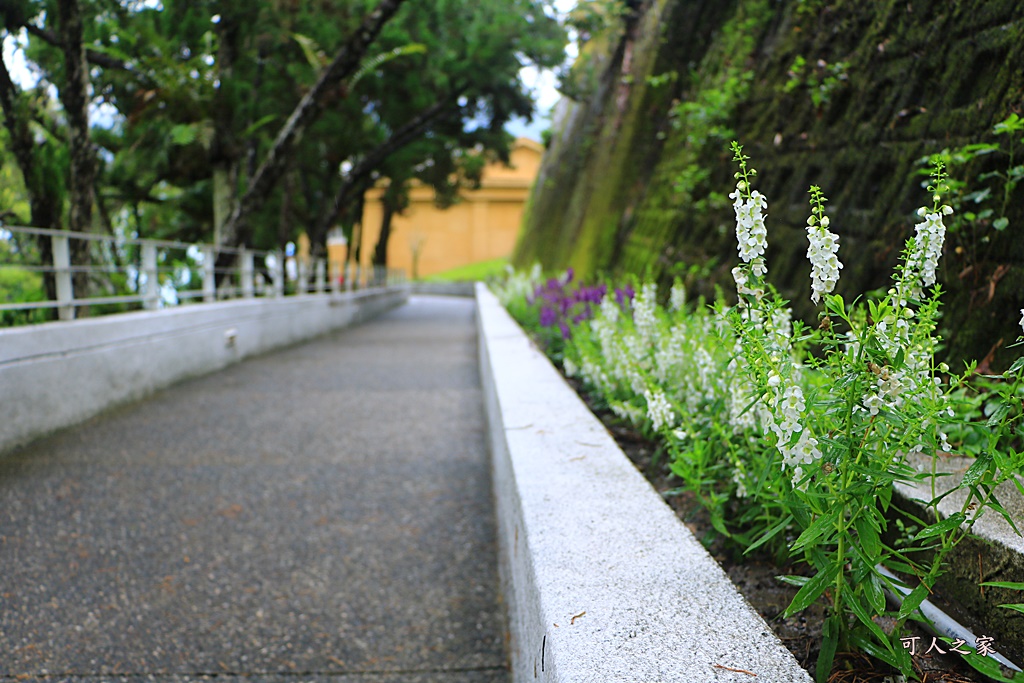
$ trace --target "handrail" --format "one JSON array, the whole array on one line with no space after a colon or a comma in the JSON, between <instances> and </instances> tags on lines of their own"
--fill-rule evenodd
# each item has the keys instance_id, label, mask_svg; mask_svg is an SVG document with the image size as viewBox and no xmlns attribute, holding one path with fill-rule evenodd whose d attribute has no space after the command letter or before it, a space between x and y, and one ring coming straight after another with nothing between
<instances>
[{"instance_id":1,"label":"handrail","mask_svg":"<svg viewBox=\"0 0 1024 683\"><path fill-rule=\"evenodd\" d=\"M38 241L49 238L52 257L48 263L0 263L0 268L12 268L53 278L51 288L57 296L41 301L13 301L0 299L0 312L57 309L59 320L73 320L85 307L115 304L140 304L143 309L159 309L195 301L210 302L231 298L280 297L287 293L296 294L322 293L396 284L406 281L402 270L379 267L365 269L354 263L316 259L312 264L306 259L282 256L280 252L177 241L86 233L35 227L2 225L0 229L0 242L12 243L17 235L31 235ZM72 240L108 246L109 250L86 248L90 256L83 262L72 263ZM231 254L235 264L230 267L218 267L217 262L221 254ZM125 277L119 283L112 279L116 273ZM0 325L11 324L0 315ZM130 254L125 247L137 247Z\"/></svg>"},{"instance_id":2,"label":"handrail","mask_svg":"<svg viewBox=\"0 0 1024 683\"><path fill-rule=\"evenodd\" d=\"M14 232L44 236L63 236L85 240L113 242L119 244L132 244L136 245L151 244L161 247L186 249L193 246L215 246L210 244L163 240L148 238L114 236L95 233L87 233L64 230L26 226L15 226L1 225L0 231ZM256 250L225 246L216 246L218 251L237 254L246 251L256 254L270 254L275 252Z\"/></svg>"}]
</instances>

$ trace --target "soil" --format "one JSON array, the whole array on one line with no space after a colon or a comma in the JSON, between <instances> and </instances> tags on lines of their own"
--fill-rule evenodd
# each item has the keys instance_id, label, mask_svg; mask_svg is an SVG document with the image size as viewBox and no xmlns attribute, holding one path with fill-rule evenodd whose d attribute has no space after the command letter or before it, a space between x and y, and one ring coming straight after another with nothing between
<instances>
[{"instance_id":1,"label":"soil","mask_svg":"<svg viewBox=\"0 0 1024 683\"><path fill-rule=\"evenodd\" d=\"M607 410L601 408L583 391L579 381L567 379L610 432L624 452L714 557L749 603L757 610L802 666L814 676L824 617L824 607L818 603L787 619L782 616L798 589L776 579L780 575L801 573L799 569L776 564L770 557L741 556L739 549L711 527L708 514L690 493L679 491L679 479L667 469L664 458L660 458L658 446ZM917 654L913 659L918 678L925 683L983 683L987 681L957 657ZM860 654L839 653L828 683L879 683L899 680L887 666ZM931 636L922 631L910 634L922 637L920 642L931 643Z\"/></svg>"}]
</instances>

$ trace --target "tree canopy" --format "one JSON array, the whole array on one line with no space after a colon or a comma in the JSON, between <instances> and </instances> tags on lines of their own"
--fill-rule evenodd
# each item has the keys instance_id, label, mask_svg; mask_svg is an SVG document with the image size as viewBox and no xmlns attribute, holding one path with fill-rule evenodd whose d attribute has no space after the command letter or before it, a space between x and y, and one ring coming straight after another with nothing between
<instances>
[{"instance_id":1,"label":"tree canopy","mask_svg":"<svg viewBox=\"0 0 1024 683\"><path fill-rule=\"evenodd\" d=\"M9 63L0 60L0 103L4 113L3 163L18 170L23 187L0 208L4 222L266 248L276 247L306 231L315 250L323 249L329 228L352 229L363 192L374 183L387 178L392 209L401 212L404 190L413 179L436 187L440 202L454 201L460 187L477 181L484 160L507 159L511 138L503 128L513 116L532 116L532 96L520 78L522 66L556 67L563 59L565 32L545 0L320 0L300 3L283 0L1 0L0 24L6 40L16 40L39 83L22 88Z\"/></svg>"}]
</instances>

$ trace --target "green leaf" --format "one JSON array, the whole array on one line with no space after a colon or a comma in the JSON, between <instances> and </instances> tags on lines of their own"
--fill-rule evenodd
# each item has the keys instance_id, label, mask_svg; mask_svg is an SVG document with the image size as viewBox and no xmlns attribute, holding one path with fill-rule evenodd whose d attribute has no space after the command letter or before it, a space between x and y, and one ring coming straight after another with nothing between
<instances>
[{"instance_id":1,"label":"green leaf","mask_svg":"<svg viewBox=\"0 0 1024 683\"><path fill-rule=\"evenodd\" d=\"M327 64L327 57L316 41L309 37L298 33L292 33L292 37L296 40L302 50L308 62L315 70L319 70Z\"/></svg>"},{"instance_id":2,"label":"green leaf","mask_svg":"<svg viewBox=\"0 0 1024 683\"><path fill-rule=\"evenodd\" d=\"M810 577L799 576L795 575L781 575L775 577L777 580L790 585L801 587L807 583L810 579Z\"/></svg>"},{"instance_id":3,"label":"green leaf","mask_svg":"<svg viewBox=\"0 0 1024 683\"><path fill-rule=\"evenodd\" d=\"M976 485L979 481L989 469L994 460L992 454L986 452L978 455L973 464L969 467L962 480L961 487L968 487Z\"/></svg>"},{"instance_id":4,"label":"green leaf","mask_svg":"<svg viewBox=\"0 0 1024 683\"><path fill-rule=\"evenodd\" d=\"M928 594L928 588L923 584L919 584L910 594L905 597L903 603L900 608L898 614L899 619L905 619L918 609L920 605L926 598Z\"/></svg>"},{"instance_id":5,"label":"green leaf","mask_svg":"<svg viewBox=\"0 0 1024 683\"><path fill-rule=\"evenodd\" d=\"M899 663L897 658L890 649L883 648L873 641L860 634L851 634L850 640L859 649L870 656L875 658L895 668L899 668Z\"/></svg>"},{"instance_id":6,"label":"green leaf","mask_svg":"<svg viewBox=\"0 0 1024 683\"><path fill-rule=\"evenodd\" d=\"M993 427L998 426L1003 419L1009 414L1009 407L1005 402L998 405L989 418L986 424L989 427Z\"/></svg>"},{"instance_id":7,"label":"green leaf","mask_svg":"<svg viewBox=\"0 0 1024 683\"><path fill-rule=\"evenodd\" d=\"M885 486L878 491L878 499L883 512L887 512L891 503L891 499L893 494L893 486Z\"/></svg>"},{"instance_id":8,"label":"green leaf","mask_svg":"<svg viewBox=\"0 0 1024 683\"><path fill-rule=\"evenodd\" d=\"M869 576L864 584L865 593L875 613L880 614L885 611L885 598L880 580L875 575Z\"/></svg>"},{"instance_id":9,"label":"green leaf","mask_svg":"<svg viewBox=\"0 0 1024 683\"><path fill-rule=\"evenodd\" d=\"M828 681L836 653L840 631L838 620L843 615L832 615L825 622L823 626L823 637L815 672L818 683L824 683Z\"/></svg>"},{"instance_id":10,"label":"green leaf","mask_svg":"<svg viewBox=\"0 0 1024 683\"><path fill-rule=\"evenodd\" d=\"M959 527L965 521L965 516L962 512L957 512L945 519L929 526L920 531L913 539L920 540L936 536Z\"/></svg>"},{"instance_id":11,"label":"green leaf","mask_svg":"<svg viewBox=\"0 0 1024 683\"><path fill-rule=\"evenodd\" d=\"M1002 516L1004 519L1017 535L1022 535L1013 518L997 499L994 494L991 494L987 503L987 506Z\"/></svg>"},{"instance_id":12,"label":"green leaf","mask_svg":"<svg viewBox=\"0 0 1024 683\"><path fill-rule=\"evenodd\" d=\"M1005 676L998 661L991 657L987 656L981 656L973 651L969 654L960 656L966 663L984 676L1000 683L1019 683L1024 680L1024 673L1016 672L1010 677ZM971 650L970 646L962 646ZM948 641L945 637L943 640Z\"/></svg>"},{"instance_id":13,"label":"green leaf","mask_svg":"<svg viewBox=\"0 0 1024 683\"><path fill-rule=\"evenodd\" d=\"M241 137L248 137L258 130L271 122L277 118L277 115L269 114L259 119L249 126L242 132Z\"/></svg>"},{"instance_id":14,"label":"green leaf","mask_svg":"<svg viewBox=\"0 0 1024 683\"><path fill-rule=\"evenodd\" d=\"M746 548L743 554L748 554L757 548L763 545L789 526L792 522L794 518L792 514L788 515L777 524L770 529L755 542Z\"/></svg>"},{"instance_id":15,"label":"green leaf","mask_svg":"<svg viewBox=\"0 0 1024 683\"><path fill-rule=\"evenodd\" d=\"M361 64L358 70L352 77L348 86L351 88L368 73L372 72L385 63L400 57L415 54L421 54L426 52L426 46L418 43L414 43L396 48L384 53L377 55L366 60Z\"/></svg>"},{"instance_id":16,"label":"green leaf","mask_svg":"<svg viewBox=\"0 0 1024 683\"><path fill-rule=\"evenodd\" d=\"M710 521L713 528L727 538L732 537L725 525L724 520L720 512L711 514Z\"/></svg>"},{"instance_id":17,"label":"green leaf","mask_svg":"<svg viewBox=\"0 0 1024 683\"><path fill-rule=\"evenodd\" d=\"M853 521L857 532L861 547L866 555L871 558L877 558L881 548L881 542L879 534L872 523L872 520L862 514Z\"/></svg>"},{"instance_id":18,"label":"green leaf","mask_svg":"<svg viewBox=\"0 0 1024 683\"><path fill-rule=\"evenodd\" d=\"M839 571L839 565L832 564L806 582L795 595L791 603L785 610L784 619L807 608L812 603L819 598L832 583Z\"/></svg>"},{"instance_id":19,"label":"green leaf","mask_svg":"<svg viewBox=\"0 0 1024 683\"><path fill-rule=\"evenodd\" d=\"M1001 604L997 607L1009 609L1023 613L1024 613L1024 604L1018 603L1009 603L1005 604Z\"/></svg>"},{"instance_id":20,"label":"green leaf","mask_svg":"<svg viewBox=\"0 0 1024 683\"><path fill-rule=\"evenodd\" d=\"M857 596L852 596L852 599L847 599L846 604L861 623L865 626L882 642L886 644L886 648L891 650L891 646L885 633L872 619L866 608L860 601Z\"/></svg>"},{"instance_id":21,"label":"green leaf","mask_svg":"<svg viewBox=\"0 0 1024 683\"><path fill-rule=\"evenodd\" d=\"M990 582L984 582L979 584L980 586L1004 588L1014 590L1024 590L1024 582L1010 582L992 581Z\"/></svg>"},{"instance_id":22,"label":"green leaf","mask_svg":"<svg viewBox=\"0 0 1024 683\"><path fill-rule=\"evenodd\" d=\"M834 524L841 510L838 506L815 520L810 526L805 529L792 545L792 550L796 551L814 542L824 535L826 531L834 530Z\"/></svg>"},{"instance_id":23,"label":"green leaf","mask_svg":"<svg viewBox=\"0 0 1024 683\"><path fill-rule=\"evenodd\" d=\"M1009 219L1005 217L1001 217L993 221L993 228L998 231L1003 231L1008 227L1009 223Z\"/></svg>"},{"instance_id":24,"label":"green leaf","mask_svg":"<svg viewBox=\"0 0 1024 683\"><path fill-rule=\"evenodd\" d=\"M173 144L181 146L186 146L193 143L196 140L197 134L195 126L188 124L179 124L172 127L170 134L171 140Z\"/></svg>"}]
</instances>

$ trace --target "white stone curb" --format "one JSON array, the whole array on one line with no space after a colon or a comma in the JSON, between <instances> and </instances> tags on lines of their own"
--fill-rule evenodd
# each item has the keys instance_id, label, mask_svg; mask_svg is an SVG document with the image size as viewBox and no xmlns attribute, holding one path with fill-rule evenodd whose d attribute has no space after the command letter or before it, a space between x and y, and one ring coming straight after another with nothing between
<instances>
[{"instance_id":1,"label":"white stone curb","mask_svg":"<svg viewBox=\"0 0 1024 683\"><path fill-rule=\"evenodd\" d=\"M181 379L215 371L243 358L306 339L375 316L408 300L407 287L329 295L312 295L264 299L249 299L194 305L159 311L144 311L0 330L0 454L48 433L84 421L112 405L135 400Z\"/></svg>"},{"instance_id":2,"label":"white stone curb","mask_svg":"<svg viewBox=\"0 0 1024 683\"><path fill-rule=\"evenodd\" d=\"M513 678L516 683L539 681L612 683L807 682L812 680L740 594L726 575L625 456L602 425L481 283L476 291L481 373L489 425L498 525L501 578L508 611Z\"/></svg>"}]
</instances>

